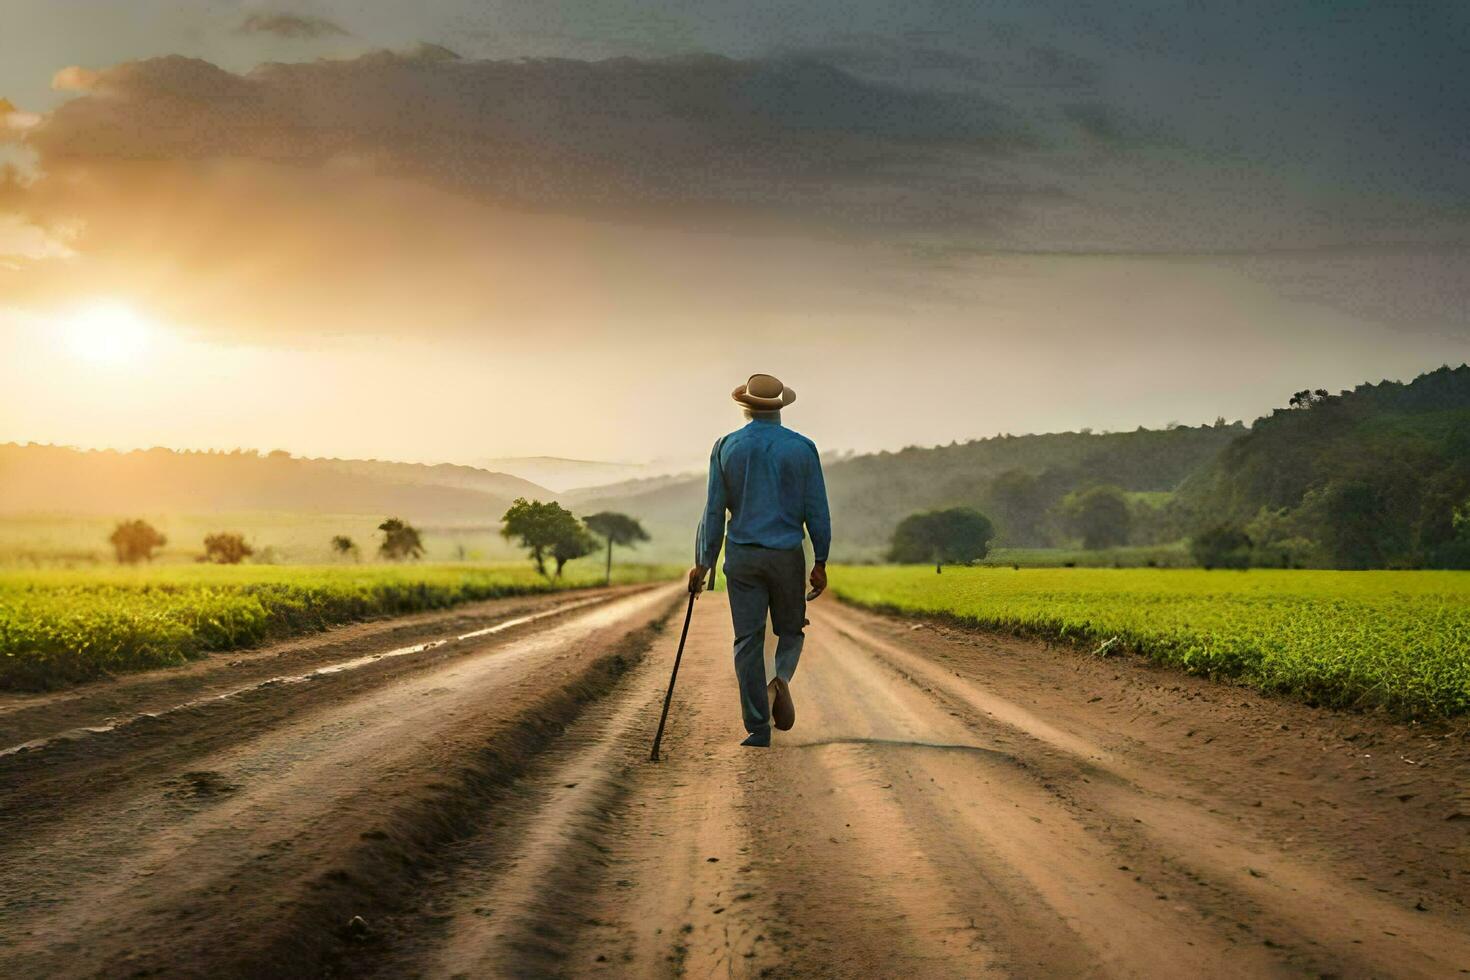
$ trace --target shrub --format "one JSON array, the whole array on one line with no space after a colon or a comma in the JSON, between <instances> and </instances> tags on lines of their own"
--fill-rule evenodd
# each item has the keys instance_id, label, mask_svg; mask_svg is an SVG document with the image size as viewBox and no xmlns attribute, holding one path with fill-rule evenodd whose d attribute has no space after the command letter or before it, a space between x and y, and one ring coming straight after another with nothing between
<instances>
[{"instance_id":1,"label":"shrub","mask_svg":"<svg viewBox=\"0 0 1470 980\"><path fill-rule=\"evenodd\" d=\"M238 564L254 553L254 549L248 545L241 534L232 532L220 532L205 536L204 541L205 553L201 560L218 564Z\"/></svg>"},{"instance_id":2,"label":"shrub","mask_svg":"<svg viewBox=\"0 0 1470 980\"><path fill-rule=\"evenodd\" d=\"M1207 529L1199 534L1191 541L1190 552L1195 561L1206 569L1219 568L1243 569L1250 566L1252 551L1252 542L1249 536L1239 528L1225 523Z\"/></svg>"},{"instance_id":3,"label":"shrub","mask_svg":"<svg viewBox=\"0 0 1470 980\"><path fill-rule=\"evenodd\" d=\"M167 542L167 538L146 521L139 519L119 522L109 538L109 543L113 546L118 562L124 564L135 564L141 561L151 561L155 550L164 546Z\"/></svg>"}]
</instances>

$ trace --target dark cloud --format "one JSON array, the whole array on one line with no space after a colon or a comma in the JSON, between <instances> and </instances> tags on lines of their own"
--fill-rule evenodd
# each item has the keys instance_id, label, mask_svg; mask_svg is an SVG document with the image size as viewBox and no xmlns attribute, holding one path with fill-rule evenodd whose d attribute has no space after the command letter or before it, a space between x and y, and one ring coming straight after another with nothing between
<instances>
[{"instance_id":1,"label":"dark cloud","mask_svg":"<svg viewBox=\"0 0 1470 980\"><path fill-rule=\"evenodd\" d=\"M1048 90L1094 91L1104 80L1104 68L1094 60L1049 44L1030 45L1014 30L999 24L977 44L970 39L922 35L900 38L866 34L823 45L781 49L783 56L822 61L870 78L901 84L955 90Z\"/></svg>"},{"instance_id":2,"label":"dark cloud","mask_svg":"<svg viewBox=\"0 0 1470 980\"><path fill-rule=\"evenodd\" d=\"M1000 31L996 61L928 32L885 44L867 36L807 54L740 59L711 55L652 58L478 60L433 44L339 60L266 64L239 74L199 59L171 56L56 76L81 94L17 133L45 175L26 213L43 226L74 218L65 190L122 164L189 165L233 161L416 182L489 204L640 224L672 224L702 230L779 229L998 250L1177 251L1295 247L1460 235L1467 223L1441 202L1356 193L1334 180L1326 163L1310 183L1239 148L1229 154L1199 145L1175 118L1115 98L1100 66L1069 49L1036 44L1028 34Z\"/></svg>"},{"instance_id":3,"label":"dark cloud","mask_svg":"<svg viewBox=\"0 0 1470 980\"><path fill-rule=\"evenodd\" d=\"M1050 45L1041 45L1028 48L1023 59L1016 70L1016 82L1049 88L1078 89L1096 88L1103 81L1104 71L1102 65L1095 61Z\"/></svg>"},{"instance_id":4,"label":"dark cloud","mask_svg":"<svg viewBox=\"0 0 1470 980\"><path fill-rule=\"evenodd\" d=\"M1060 107L1061 113L1090 143L1112 149L1130 149L1162 144L1170 142L1170 136L1160 127L1145 124L1127 112L1105 102L1069 103Z\"/></svg>"},{"instance_id":5,"label":"dark cloud","mask_svg":"<svg viewBox=\"0 0 1470 980\"><path fill-rule=\"evenodd\" d=\"M349 32L334 22L317 16L286 13L256 13L247 16L238 27L238 32L246 34L266 34L288 39L314 39L333 36L346 36Z\"/></svg>"},{"instance_id":6,"label":"dark cloud","mask_svg":"<svg viewBox=\"0 0 1470 980\"><path fill-rule=\"evenodd\" d=\"M987 222L1000 210L987 185L1014 192L1018 181L1005 173L1006 161L1037 144L1020 115L982 96L915 91L869 80L809 59L736 60L712 55L662 59L474 61L434 45L403 53L381 51L350 60L266 65L238 75L201 60L174 56L120 65L97 74L88 94L58 107L28 138L47 171L105 166L111 161L246 159L288 164L354 166L384 175L423 179L489 200L573 209L641 210L707 208L788 213L893 226L934 220Z\"/></svg>"}]
</instances>

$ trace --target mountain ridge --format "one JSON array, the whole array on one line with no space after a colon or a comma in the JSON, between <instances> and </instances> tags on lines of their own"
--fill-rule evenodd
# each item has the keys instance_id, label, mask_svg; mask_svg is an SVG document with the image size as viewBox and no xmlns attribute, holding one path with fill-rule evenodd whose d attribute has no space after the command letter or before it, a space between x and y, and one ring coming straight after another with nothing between
<instances>
[{"instance_id":1,"label":"mountain ridge","mask_svg":"<svg viewBox=\"0 0 1470 980\"><path fill-rule=\"evenodd\" d=\"M282 451L178 451L161 448L122 451L33 444L0 443L0 513L118 514L166 511L198 513L241 511L279 511L393 515L420 521L497 521L512 500L520 496L551 498L549 489L518 477L457 464L398 463L393 461L295 457Z\"/></svg>"}]
</instances>

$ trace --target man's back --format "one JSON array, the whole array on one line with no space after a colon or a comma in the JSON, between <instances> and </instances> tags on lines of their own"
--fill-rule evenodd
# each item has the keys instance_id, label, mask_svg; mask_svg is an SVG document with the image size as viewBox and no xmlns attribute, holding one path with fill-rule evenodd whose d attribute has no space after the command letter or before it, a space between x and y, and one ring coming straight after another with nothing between
<instances>
[{"instance_id":1,"label":"man's back","mask_svg":"<svg viewBox=\"0 0 1470 980\"><path fill-rule=\"evenodd\" d=\"M711 456L706 512L703 520L698 560L701 565L712 566L719 551L727 508L730 515L727 538L732 543L781 550L801 548L804 525L811 537L816 560L825 562L830 544L830 518L818 451L812 441L774 420L756 418L717 442Z\"/></svg>"},{"instance_id":2,"label":"man's back","mask_svg":"<svg viewBox=\"0 0 1470 980\"><path fill-rule=\"evenodd\" d=\"M762 747L771 745L771 729L790 730L796 719L790 685L802 651L805 623L803 526L811 536L815 560L809 579L814 597L827 587L825 565L831 541L830 520L819 456L813 442L781 425L781 409L795 402L796 392L771 375L755 374L732 392L732 399L745 410L749 424L717 441L711 455L706 505L696 542L696 562L689 572L690 597L699 593L725 542L725 513L731 514L725 569L732 623L735 630L734 659L746 736L743 746ZM777 637L774 678L766 678L763 639L768 617Z\"/></svg>"}]
</instances>

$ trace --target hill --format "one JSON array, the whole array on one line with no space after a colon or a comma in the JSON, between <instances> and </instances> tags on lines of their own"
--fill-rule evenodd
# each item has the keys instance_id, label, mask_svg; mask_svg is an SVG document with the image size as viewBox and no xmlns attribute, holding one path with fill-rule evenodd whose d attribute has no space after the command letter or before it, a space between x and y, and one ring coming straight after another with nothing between
<instances>
[{"instance_id":1,"label":"hill","mask_svg":"<svg viewBox=\"0 0 1470 980\"><path fill-rule=\"evenodd\" d=\"M824 466L838 539L834 547L835 559L862 560L882 555L896 522L915 510L958 505L978 506L996 521L1000 543L1015 546L1041 546L1057 543L1062 534L1050 522L1049 513L1069 491L1095 484L1112 484L1140 496L1139 506L1158 511L1162 501L1145 495L1166 495L1247 430L1239 424L1098 434L1087 432L995 437L945 446L824 459ZM577 512L590 508L620 510L643 519L653 534L661 558L686 557L703 503L704 476L673 480L643 481L564 494L561 499Z\"/></svg>"},{"instance_id":2,"label":"hill","mask_svg":"<svg viewBox=\"0 0 1470 980\"><path fill-rule=\"evenodd\" d=\"M494 524L516 496L550 498L551 492L520 478L466 466L413 464L382 461L296 458L280 451L263 455L253 451L187 452L159 448L124 452L52 446L0 444L0 514L40 513L89 515L170 512L196 514L254 511L380 515L394 514L418 522Z\"/></svg>"},{"instance_id":3,"label":"hill","mask_svg":"<svg viewBox=\"0 0 1470 980\"><path fill-rule=\"evenodd\" d=\"M1470 365L1432 371L1407 384L1387 380L1331 395L1324 391L1297 393L1290 406L1262 419L1184 485L1175 503L1191 527L1225 524L1246 531L1262 564L1323 564L1347 568L1392 567L1470 567Z\"/></svg>"},{"instance_id":4,"label":"hill","mask_svg":"<svg viewBox=\"0 0 1470 980\"><path fill-rule=\"evenodd\" d=\"M492 471L511 474L558 492L575 488L624 481L641 475L638 465L591 460L570 459L546 456L494 458L474 461L480 466Z\"/></svg>"},{"instance_id":5,"label":"hill","mask_svg":"<svg viewBox=\"0 0 1470 980\"><path fill-rule=\"evenodd\" d=\"M624 463L543 456L530 457L507 457L477 461L477 465L496 472L515 475L558 492L595 487L647 478L665 477L672 474L687 475L699 469L702 462L696 457L690 460L655 460L643 463Z\"/></svg>"}]
</instances>

